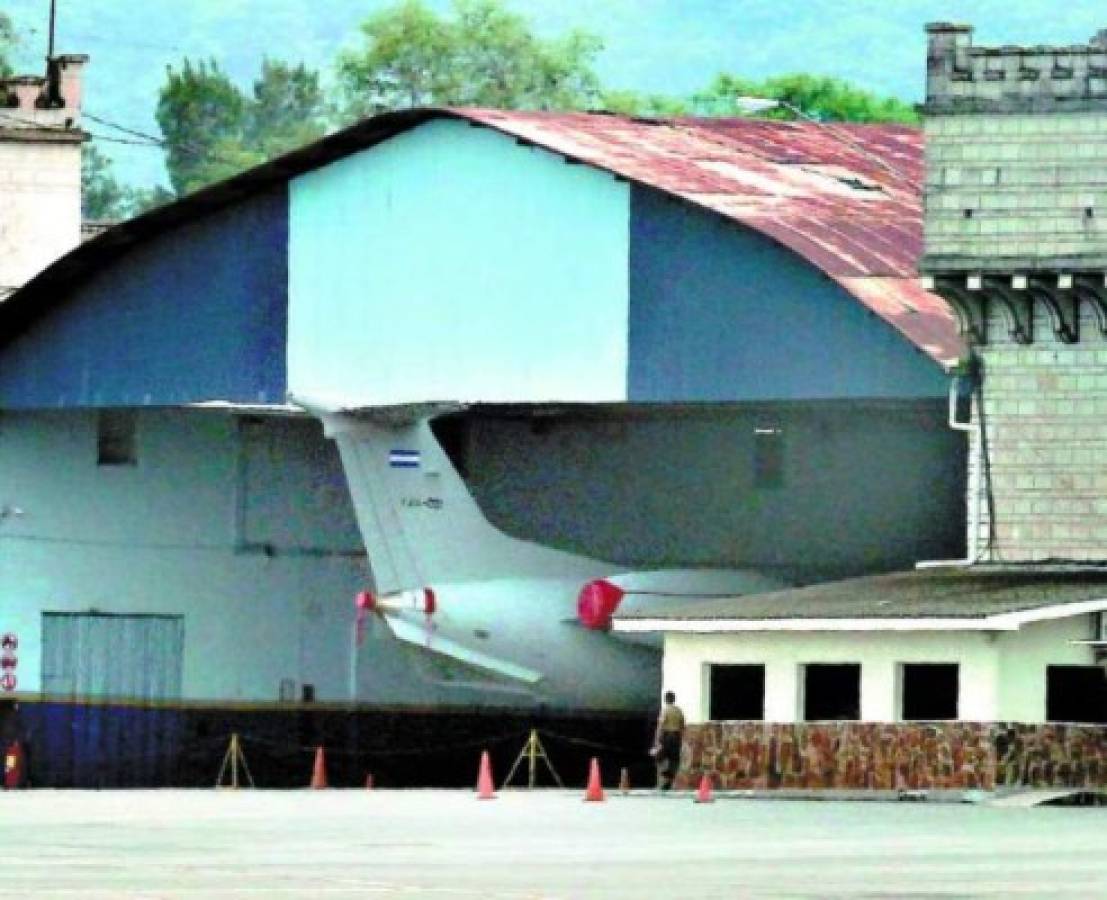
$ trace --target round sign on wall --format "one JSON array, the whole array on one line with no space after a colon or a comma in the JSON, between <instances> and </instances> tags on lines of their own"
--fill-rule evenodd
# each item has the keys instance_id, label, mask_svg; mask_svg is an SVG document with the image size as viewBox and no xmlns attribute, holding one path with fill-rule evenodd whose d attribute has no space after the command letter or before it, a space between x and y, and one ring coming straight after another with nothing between
<instances>
[{"instance_id":1,"label":"round sign on wall","mask_svg":"<svg viewBox=\"0 0 1107 900\"><path fill-rule=\"evenodd\" d=\"M9 670L0 675L0 690L7 692L11 692L15 690L17 685L17 679L15 673Z\"/></svg>"},{"instance_id":2,"label":"round sign on wall","mask_svg":"<svg viewBox=\"0 0 1107 900\"><path fill-rule=\"evenodd\" d=\"M17 635L13 633L5 633L0 639L0 649L7 650L17 650L19 644Z\"/></svg>"}]
</instances>

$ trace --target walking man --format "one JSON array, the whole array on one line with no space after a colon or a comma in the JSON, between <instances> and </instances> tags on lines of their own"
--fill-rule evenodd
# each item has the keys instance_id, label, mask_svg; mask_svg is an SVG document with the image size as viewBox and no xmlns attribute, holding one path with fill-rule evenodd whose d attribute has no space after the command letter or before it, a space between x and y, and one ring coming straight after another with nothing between
<instances>
[{"instance_id":1,"label":"walking man","mask_svg":"<svg viewBox=\"0 0 1107 900\"><path fill-rule=\"evenodd\" d=\"M682 738L685 723L684 714L676 702L675 692L667 691L664 695L664 704L659 715L653 750L651 752L657 759L659 786L662 790L669 790L672 786L680 765Z\"/></svg>"}]
</instances>

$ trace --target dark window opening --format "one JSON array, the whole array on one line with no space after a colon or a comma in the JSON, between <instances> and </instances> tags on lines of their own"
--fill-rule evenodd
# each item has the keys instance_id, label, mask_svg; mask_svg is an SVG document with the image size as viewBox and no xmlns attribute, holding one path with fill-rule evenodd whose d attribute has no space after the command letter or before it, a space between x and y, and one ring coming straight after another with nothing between
<instances>
[{"instance_id":1,"label":"dark window opening","mask_svg":"<svg viewBox=\"0 0 1107 900\"><path fill-rule=\"evenodd\" d=\"M765 665L744 664L740 665L711 665L709 671L709 718L714 721L737 720L754 721L764 719Z\"/></svg>"},{"instance_id":2,"label":"dark window opening","mask_svg":"<svg viewBox=\"0 0 1107 900\"><path fill-rule=\"evenodd\" d=\"M906 721L923 721L954 720L958 718L959 680L959 666L955 664L902 664L902 719Z\"/></svg>"},{"instance_id":3,"label":"dark window opening","mask_svg":"<svg viewBox=\"0 0 1107 900\"><path fill-rule=\"evenodd\" d=\"M464 480L468 480L472 430L469 418L463 414L444 415L431 421L432 432L460 477Z\"/></svg>"},{"instance_id":4,"label":"dark window opening","mask_svg":"<svg viewBox=\"0 0 1107 900\"><path fill-rule=\"evenodd\" d=\"M777 427L758 427L754 432L753 468L754 485L759 488L777 488L783 484L784 451L782 430Z\"/></svg>"},{"instance_id":5,"label":"dark window opening","mask_svg":"<svg viewBox=\"0 0 1107 900\"><path fill-rule=\"evenodd\" d=\"M860 720L860 682L861 664L806 664L804 668L803 690L804 706L804 720L809 721L846 720Z\"/></svg>"},{"instance_id":6,"label":"dark window opening","mask_svg":"<svg viewBox=\"0 0 1107 900\"><path fill-rule=\"evenodd\" d=\"M135 465L137 461L136 438L136 414L134 410L120 409L118 410L101 410L98 415L97 424L97 464L103 466Z\"/></svg>"},{"instance_id":7,"label":"dark window opening","mask_svg":"<svg viewBox=\"0 0 1107 900\"><path fill-rule=\"evenodd\" d=\"M1107 723L1107 678L1101 666L1076 666L1054 665L1047 667L1046 721L1057 722Z\"/></svg>"}]
</instances>

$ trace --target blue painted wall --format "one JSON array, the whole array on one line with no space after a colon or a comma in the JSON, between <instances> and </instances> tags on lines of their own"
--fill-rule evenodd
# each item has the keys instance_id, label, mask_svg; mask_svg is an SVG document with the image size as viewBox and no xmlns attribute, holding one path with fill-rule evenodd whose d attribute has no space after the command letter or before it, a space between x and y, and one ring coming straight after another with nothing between
<instances>
[{"instance_id":1,"label":"blue painted wall","mask_svg":"<svg viewBox=\"0 0 1107 900\"><path fill-rule=\"evenodd\" d=\"M177 777L185 716L179 709L167 708L81 704L70 702L23 702L20 709L20 736L27 750L32 786L58 788L159 787L180 782Z\"/></svg>"},{"instance_id":2,"label":"blue painted wall","mask_svg":"<svg viewBox=\"0 0 1107 900\"><path fill-rule=\"evenodd\" d=\"M949 383L940 366L834 282L799 257L756 232L653 191L635 187L631 197L629 354L628 391L631 401L714 401L855 398L916 398L945 396Z\"/></svg>"},{"instance_id":3,"label":"blue painted wall","mask_svg":"<svg viewBox=\"0 0 1107 900\"><path fill-rule=\"evenodd\" d=\"M286 386L288 201L286 188L282 186L162 234L134 248L88 279L4 349L0 371L0 407L20 408L163 405L212 400L248 402L283 402Z\"/></svg>"}]
</instances>

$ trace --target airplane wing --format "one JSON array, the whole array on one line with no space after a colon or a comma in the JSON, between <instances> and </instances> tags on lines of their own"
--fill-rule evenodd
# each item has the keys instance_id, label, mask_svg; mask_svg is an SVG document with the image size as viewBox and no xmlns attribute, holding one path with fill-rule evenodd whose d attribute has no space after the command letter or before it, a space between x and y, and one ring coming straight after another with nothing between
<instances>
[{"instance_id":1,"label":"airplane wing","mask_svg":"<svg viewBox=\"0 0 1107 900\"><path fill-rule=\"evenodd\" d=\"M459 661L529 685L537 684L544 677L542 673L470 648L452 640L436 635L425 626L410 622L398 616L385 615L384 619L394 636L398 639Z\"/></svg>"}]
</instances>

